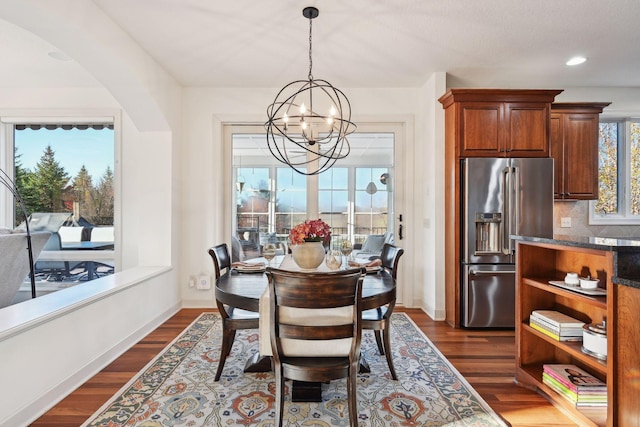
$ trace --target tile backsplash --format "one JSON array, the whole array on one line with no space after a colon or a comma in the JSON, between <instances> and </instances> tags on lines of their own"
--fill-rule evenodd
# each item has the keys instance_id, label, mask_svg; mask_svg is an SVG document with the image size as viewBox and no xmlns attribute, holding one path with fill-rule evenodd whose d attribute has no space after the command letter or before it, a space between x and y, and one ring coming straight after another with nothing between
<instances>
[{"instance_id":1,"label":"tile backsplash","mask_svg":"<svg viewBox=\"0 0 640 427\"><path fill-rule=\"evenodd\" d=\"M610 237L615 238L640 238L640 225L589 225L588 221L589 201L563 201L554 203L554 235ZM561 227L561 218L571 218L571 227Z\"/></svg>"}]
</instances>

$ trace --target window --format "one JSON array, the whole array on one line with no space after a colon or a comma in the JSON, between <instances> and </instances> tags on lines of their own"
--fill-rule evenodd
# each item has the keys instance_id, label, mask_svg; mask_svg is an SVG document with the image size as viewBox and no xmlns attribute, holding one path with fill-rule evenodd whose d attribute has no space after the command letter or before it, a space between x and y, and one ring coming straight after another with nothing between
<instances>
[{"instance_id":1,"label":"window","mask_svg":"<svg viewBox=\"0 0 640 427\"><path fill-rule=\"evenodd\" d=\"M15 125L14 130L14 161L16 182L26 203L27 212L71 212L75 221L85 224L113 226L114 207L113 181L114 157L113 125L31 125ZM24 220L19 210L16 214L16 225Z\"/></svg>"},{"instance_id":2,"label":"window","mask_svg":"<svg viewBox=\"0 0 640 427\"><path fill-rule=\"evenodd\" d=\"M238 168L236 184L238 190L237 201L237 213L238 215L237 226L239 230L268 231L269 217L270 185L269 168Z\"/></svg>"},{"instance_id":3,"label":"window","mask_svg":"<svg viewBox=\"0 0 640 427\"><path fill-rule=\"evenodd\" d=\"M307 176L296 173L293 169L286 167L276 167L276 174L274 199L275 211L275 230L269 230L274 231L282 237L281 240L285 240L290 230L297 224L304 221L307 217ZM304 167L300 170L306 170Z\"/></svg>"},{"instance_id":4,"label":"window","mask_svg":"<svg viewBox=\"0 0 640 427\"><path fill-rule=\"evenodd\" d=\"M599 151L599 200L590 203L590 224L640 224L640 120L634 119L622 120L601 121L600 126Z\"/></svg>"},{"instance_id":5,"label":"window","mask_svg":"<svg viewBox=\"0 0 640 427\"><path fill-rule=\"evenodd\" d=\"M35 262L36 288L38 295L54 291L103 276L114 273L115 230L114 226L115 206L115 140L113 119L70 122L65 118L58 122L54 119L14 120L3 118L1 126L3 130L0 145L5 156L1 158L0 167L12 177L24 201L31 230L36 231L43 230L53 234ZM3 203L4 208L0 214L0 225L11 228L23 228L25 220L23 212L13 203ZM22 287L15 302L21 301ZM12 197L6 192L2 196L8 200Z\"/></svg>"},{"instance_id":6,"label":"window","mask_svg":"<svg viewBox=\"0 0 640 427\"><path fill-rule=\"evenodd\" d=\"M318 176L319 185L318 196L320 217L332 227L332 236L341 240L348 238L349 234L349 224L352 223L351 219L349 189L349 168L334 167Z\"/></svg>"},{"instance_id":7,"label":"window","mask_svg":"<svg viewBox=\"0 0 640 427\"><path fill-rule=\"evenodd\" d=\"M358 167L356 171L355 196L355 233L361 241L369 234L384 234L387 230L388 211L390 191L388 191L388 185L389 169L385 168Z\"/></svg>"},{"instance_id":8,"label":"window","mask_svg":"<svg viewBox=\"0 0 640 427\"><path fill-rule=\"evenodd\" d=\"M307 219L320 217L332 227L332 245L336 248L344 239L360 244L369 234L383 234L393 228L393 194L391 187L393 168L395 134L391 132L358 132L350 136L351 154L345 159L340 160L326 172L310 177L296 173L293 169L278 162L266 149L266 136L252 127L231 126L227 130L230 141L232 164L234 210L231 215L232 235L238 238L245 257L256 255L262 241L267 237L286 242L291 228Z\"/></svg>"}]
</instances>

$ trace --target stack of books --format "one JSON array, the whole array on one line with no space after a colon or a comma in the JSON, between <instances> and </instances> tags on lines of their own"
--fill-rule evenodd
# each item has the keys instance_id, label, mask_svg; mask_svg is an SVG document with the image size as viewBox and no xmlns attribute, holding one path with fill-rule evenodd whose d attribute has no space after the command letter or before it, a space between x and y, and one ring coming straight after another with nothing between
<instances>
[{"instance_id":1,"label":"stack of books","mask_svg":"<svg viewBox=\"0 0 640 427\"><path fill-rule=\"evenodd\" d=\"M566 364L545 364L543 367L543 383L547 385L578 407L607 407L607 388L605 383L574 365Z\"/></svg>"},{"instance_id":2,"label":"stack of books","mask_svg":"<svg viewBox=\"0 0 640 427\"><path fill-rule=\"evenodd\" d=\"M556 340L561 341L582 341L584 322L559 312L551 310L534 310L530 316L530 326L535 329Z\"/></svg>"}]
</instances>

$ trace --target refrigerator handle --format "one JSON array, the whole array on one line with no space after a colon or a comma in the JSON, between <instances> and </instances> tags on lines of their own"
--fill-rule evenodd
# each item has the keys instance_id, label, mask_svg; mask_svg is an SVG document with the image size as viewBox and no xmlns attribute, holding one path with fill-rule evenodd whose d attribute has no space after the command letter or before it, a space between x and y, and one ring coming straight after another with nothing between
<instances>
[{"instance_id":1,"label":"refrigerator handle","mask_svg":"<svg viewBox=\"0 0 640 427\"><path fill-rule=\"evenodd\" d=\"M503 271L485 270L470 270L470 274L473 275L492 275L511 274L515 274L514 270Z\"/></svg>"},{"instance_id":2,"label":"refrigerator handle","mask_svg":"<svg viewBox=\"0 0 640 427\"><path fill-rule=\"evenodd\" d=\"M513 199L514 197L513 206L514 206L510 234L519 234L520 230L519 228L521 211L520 208L520 193L521 189L520 174L520 168L516 166L513 169ZM515 248L513 248L513 241L509 238L509 248L512 252Z\"/></svg>"},{"instance_id":3,"label":"refrigerator handle","mask_svg":"<svg viewBox=\"0 0 640 427\"><path fill-rule=\"evenodd\" d=\"M509 233L511 229L511 210L510 167L505 167L502 172L502 207L503 212L501 224L502 248L502 252L507 255L511 254Z\"/></svg>"}]
</instances>

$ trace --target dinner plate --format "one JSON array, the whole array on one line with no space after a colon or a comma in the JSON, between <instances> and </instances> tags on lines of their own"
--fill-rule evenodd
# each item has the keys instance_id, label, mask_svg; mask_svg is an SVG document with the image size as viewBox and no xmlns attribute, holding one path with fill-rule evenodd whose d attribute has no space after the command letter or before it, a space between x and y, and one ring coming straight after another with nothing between
<instances>
[{"instance_id":1,"label":"dinner plate","mask_svg":"<svg viewBox=\"0 0 640 427\"><path fill-rule=\"evenodd\" d=\"M255 267L253 266L236 266L232 268L237 271L239 273L262 273L266 271L266 267L262 265L256 265Z\"/></svg>"}]
</instances>

